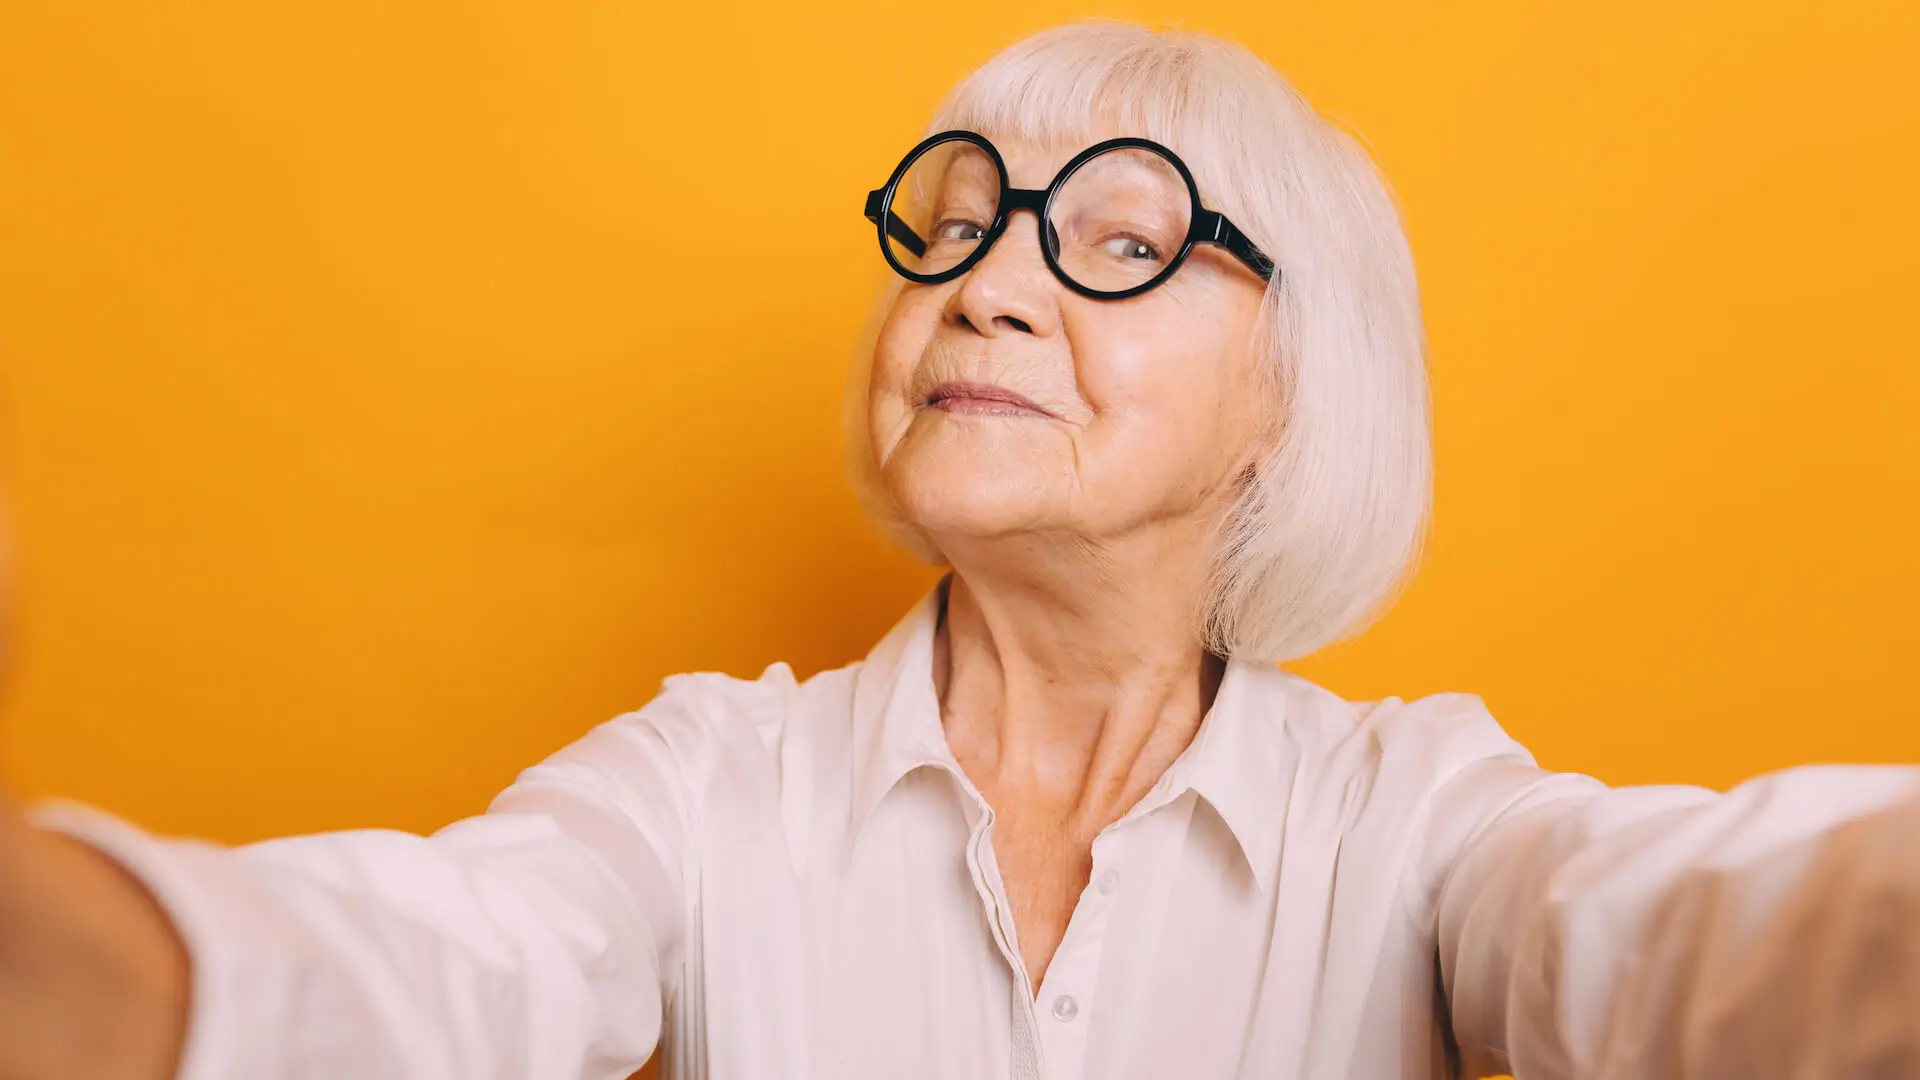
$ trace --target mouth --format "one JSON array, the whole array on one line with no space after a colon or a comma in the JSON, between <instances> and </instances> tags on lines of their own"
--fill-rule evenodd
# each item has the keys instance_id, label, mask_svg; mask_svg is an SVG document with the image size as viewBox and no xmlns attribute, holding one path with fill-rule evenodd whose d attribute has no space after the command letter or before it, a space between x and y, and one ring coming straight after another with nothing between
<instances>
[{"instance_id":1,"label":"mouth","mask_svg":"<svg viewBox=\"0 0 1920 1080\"><path fill-rule=\"evenodd\" d=\"M991 384L962 381L949 381L938 386L921 401L922 407L954 414L985 416L1023 416L1054 419L1055 415L1022 395Z\"/></svg>"}]
</instances>

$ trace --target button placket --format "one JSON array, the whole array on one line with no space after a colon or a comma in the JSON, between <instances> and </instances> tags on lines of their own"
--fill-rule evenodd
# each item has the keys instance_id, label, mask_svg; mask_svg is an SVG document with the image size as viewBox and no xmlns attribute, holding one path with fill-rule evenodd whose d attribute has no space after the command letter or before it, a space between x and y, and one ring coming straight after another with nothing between
<instances>
[{"instance_id":1,"label":"button placket","mask_svg":"<svg viewBox=\"0 0 1920 1080\"><path fill-rule=\"evenodd\" d=\"M1042 1080L1041 1040L1037 1031L1032 989L1016 947L1010 907L1000 887L992 880L998 876L997 862L989 875L988 864L992 860L991 837L995 816L990 806L976 796L978 818L968 843L968 863L975 887L983 904L997 945L1012 974L1010 1001L1011 1080Z\"/></svg>"},{"instance_id":2,"label":"button placket","mask_svg":"<svg viewBox=\"0 0 1920 1080\"><path fill-rule=\"evenodd\" d=\"M1040 1030L1044 1057L1055 1080L1079 1080L1085 1067L1087 1039L1091 1032L1090 1010L1106 943L1106 931L1121 879L1114 837L1104 832L1093 844L1094 868L1088 888L1083 892L1041 986L1038 1005L1046 1019Z\"/></svg>"}]
</instances>

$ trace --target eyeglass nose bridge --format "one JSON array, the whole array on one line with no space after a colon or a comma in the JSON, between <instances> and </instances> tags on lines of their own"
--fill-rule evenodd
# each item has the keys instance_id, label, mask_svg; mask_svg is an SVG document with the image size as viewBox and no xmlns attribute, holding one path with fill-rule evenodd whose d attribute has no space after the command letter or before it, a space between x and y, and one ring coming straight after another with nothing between
<instances>
[{"instance_id":1,"label":"eyeglass nose bridge","mask_svg":"<svg viewBox=\"0 0 1920 1080\"><path fill-rule=\"evenodd\" d=\"M1028 210L1039 216L1044 215L1049 194L1048 190L1007 188L1002 195L1000 215L1004 220L1017 210Z\"/></svg>"},{"instance_id":2,"label":"eyeglass nose bridge","mask_svg":"<svg viewBox=\"0 0 1920 1080\"><path fill-rule=\"evenodd\" d=\"M986 241L974 265L985 258L1007 230L1016 211L1025 210L1033 213L1049 263L1058 250L1057 235L1045 213L1051 191L1042 189L1019 189L1010 187L1003 190L996 226Z\"/></svg>"}]
</instances>

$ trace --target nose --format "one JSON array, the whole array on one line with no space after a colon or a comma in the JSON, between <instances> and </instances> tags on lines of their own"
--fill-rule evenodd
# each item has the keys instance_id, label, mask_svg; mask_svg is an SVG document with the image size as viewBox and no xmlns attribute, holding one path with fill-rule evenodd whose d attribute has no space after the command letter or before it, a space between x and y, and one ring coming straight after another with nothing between
<instances>
[{"instance_id":1,"label":"nose","mask_svg":"<svg viewBox=\"0 0 1920 1080\"><path fill-rule=\"evenodd\" d=\"M959 287L949 300L945 314L949 325L988 337L1015 335L1050 336L1059 330L1060 315L1057 285L1046 265L1039 244L1038 217L1029 210L1012 212L1001 235L983 258L961 277Z\"/></svg>"}]
</instances>

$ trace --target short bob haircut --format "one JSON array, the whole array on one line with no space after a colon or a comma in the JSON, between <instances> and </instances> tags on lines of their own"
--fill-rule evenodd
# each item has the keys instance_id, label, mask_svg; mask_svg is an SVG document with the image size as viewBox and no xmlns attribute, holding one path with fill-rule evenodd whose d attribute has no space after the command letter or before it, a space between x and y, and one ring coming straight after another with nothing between
<instances>
[{"instance_id":1,"label":"short bob haircut","mask_svg":"<svg viewBox=\"0 0 1920 1080\"><path fill-rule=\"evenodd\" d=\"M1210 650L1257 664L1295 659L1364 629L1389 606L1418 561L1432 502L1430 415L1423 328L1414 269L1393 197L1365 150L1323 119L1270 67L1241 46L1201 35L1098 21L1042 31L1005 49L953 89L927 130L970 129L995 137L1076 148L1115 134L1143 136L1170 146L1191 166L1207 206L1223 211L1275 259L1283 275L1266 293L1260 329L1274 411L1254 470L1228 517L1199 629ZM867 429L868 347L850 381L847 442L855 489L877 523L930 562L945 560L891 505L876 470ZM893 300L889 290L874 326Z\"/></svg>"}]
</instances>

